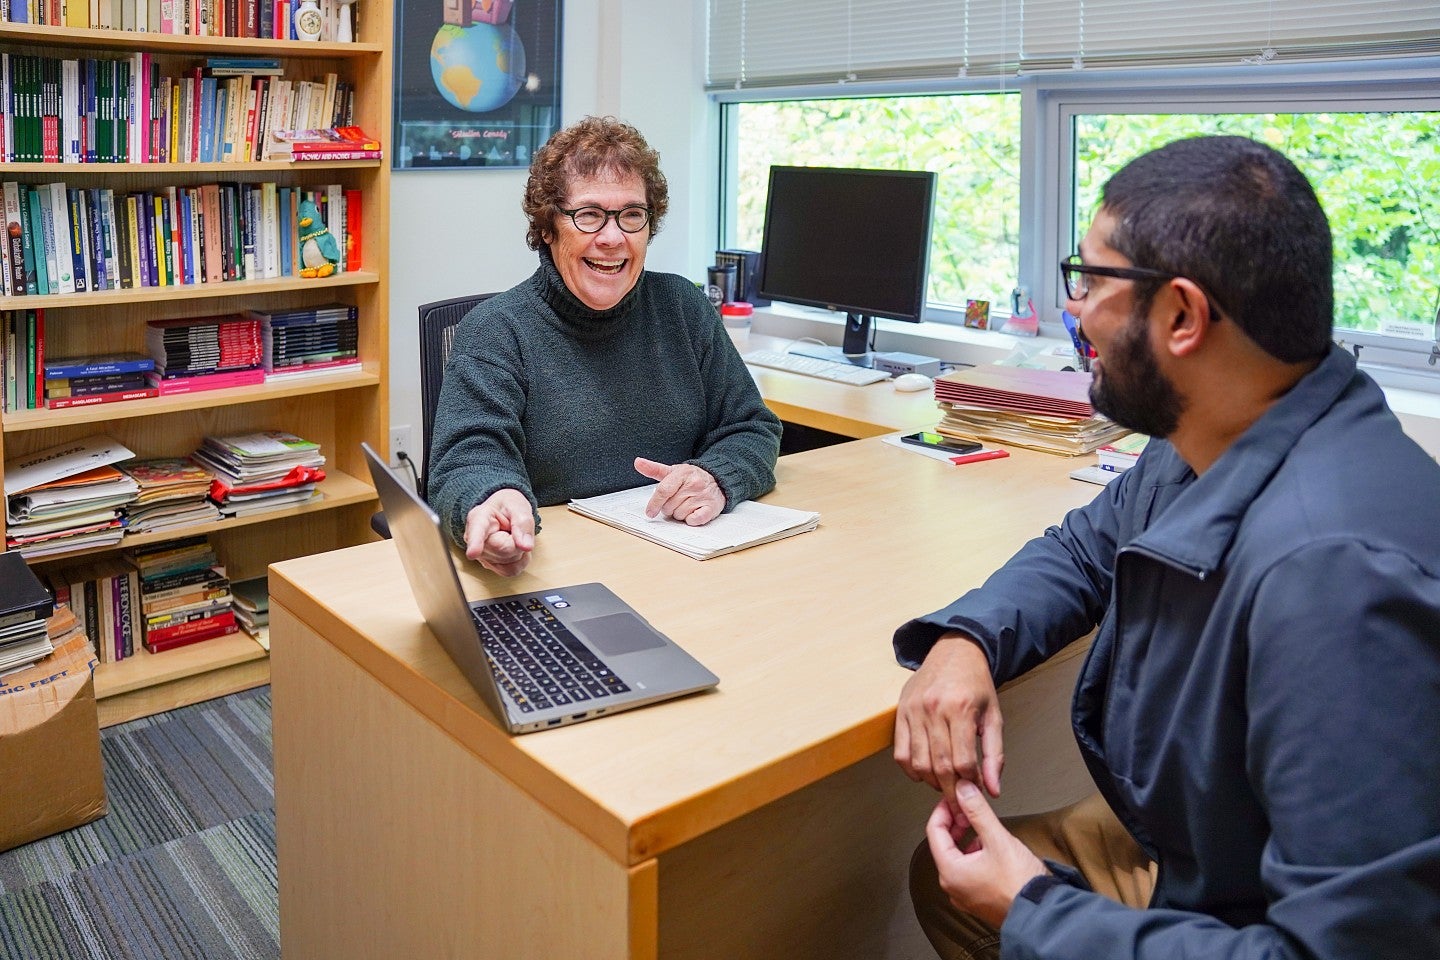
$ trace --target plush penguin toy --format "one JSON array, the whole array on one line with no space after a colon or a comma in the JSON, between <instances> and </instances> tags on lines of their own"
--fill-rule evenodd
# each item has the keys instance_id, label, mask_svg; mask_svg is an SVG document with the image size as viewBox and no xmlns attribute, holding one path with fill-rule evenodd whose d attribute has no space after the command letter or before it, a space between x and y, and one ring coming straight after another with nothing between
<instances>
[{"instance_id":1,"label":"plush penguin toy","mask_svg":"<svg viewBox=\"0 0 1440 960\"><path fill-rule=\"evenodd\" d=\"M335 273L340 259L339 244L322 221L316 204L307 199L299 204L297 220L301 267L300 276L308 278L329 276Z\"/></svg>"}]
</instances>

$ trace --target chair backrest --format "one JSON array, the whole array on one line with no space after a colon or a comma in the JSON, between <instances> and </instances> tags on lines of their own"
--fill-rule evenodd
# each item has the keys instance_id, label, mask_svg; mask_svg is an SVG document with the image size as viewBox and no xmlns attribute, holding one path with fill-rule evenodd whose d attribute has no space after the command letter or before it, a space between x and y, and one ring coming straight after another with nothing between
<instances>
[{"instance_id":1,"label":"chair backrest","mask_svg":"<svg viewBox=\"0 0 1440 960\"><path fill-rule=\"evenodd\" d=\"M422 423L423 441L420 481L420 490L423 497L430 458L435 415L440 395L444 372L459 322L474 307L495 294L488 293L454 298L420 305L418 309L419 321L419 355L421 370Z\"/></svg>"}]
</instances>

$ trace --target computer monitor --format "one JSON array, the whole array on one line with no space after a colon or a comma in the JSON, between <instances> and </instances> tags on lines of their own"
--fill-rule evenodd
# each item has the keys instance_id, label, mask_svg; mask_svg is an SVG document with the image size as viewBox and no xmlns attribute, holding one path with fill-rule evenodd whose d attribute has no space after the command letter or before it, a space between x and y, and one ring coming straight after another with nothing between
<instances>
[{"instance_id":1,"label":"computer monitor","mask_svg":"<svg viewBox=\"0 0 1440 960\"><path fill-rule=\"evenodd\" d=\"M851 361L864 358L869 348L871 318L878 317L920 322L926 298L935 179L932 172L788 166L771 166L764 227L762 267L758 283L760 296L848 313L841 353Z\"/></svg>"}]
</instances>

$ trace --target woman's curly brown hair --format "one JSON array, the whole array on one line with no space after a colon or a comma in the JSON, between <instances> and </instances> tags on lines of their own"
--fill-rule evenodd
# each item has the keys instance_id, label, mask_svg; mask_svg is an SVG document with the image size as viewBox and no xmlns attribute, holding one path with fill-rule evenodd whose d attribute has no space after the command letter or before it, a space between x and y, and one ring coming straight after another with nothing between
<instances>
[{"instance_id":1,"label":"woman's curly brown hair","mask_svg":"<svg viewBox=\"0 0 1440 960\"><path fill-rule=\"evenodd\" d=\"M668 209L668 185L659 165L659 153L651 148L636 128L613 117L590 116L554 134L533 156L522 206L529 223L526 240L529 249L536 250L547 243L543 235L553 232L560 206L565 204L569 185L573 179L593 177L599 174L615 176L639 175L645 186L646 201L651 210L650 239L654 238Z\"/></svg>"}]
</instances>

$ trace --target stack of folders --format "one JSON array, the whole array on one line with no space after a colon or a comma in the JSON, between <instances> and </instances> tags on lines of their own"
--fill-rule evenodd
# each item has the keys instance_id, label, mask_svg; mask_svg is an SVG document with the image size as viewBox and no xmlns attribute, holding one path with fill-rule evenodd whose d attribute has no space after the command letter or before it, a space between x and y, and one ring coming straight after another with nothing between
<instances>
[{"instance_id":1,"label":"stack of folders","mask_svg":"<svg viewBox=\"0 0 1440 960\"><path fill-rule=\"evenodd\" d=\"M29 557L47 556L85 548L107 547L119 542L124 532L122 508L136 497L139 487L135 480L114 467L112 463L134 456L129 449L106 436L92 436L29 454L6 463L4 471L7 516L5 548Z\"/></svg>"},{"instance_id":2,"label":"stack of folders","mask_svg":"<svg viewBox=\"0 0 1440 960\"><path fill-rule=\"evenodd\" d=\"M707 559L814 530L821 518L818 513L747 501L703 526L690 526L681 521L646 517L645 508L654 492L653 484L605 495L570 501L569 509L699 560Z\"/></svg>"},{"instance_id":3,"label":"stack of folders","mask_svg":"<svg viewBox=\"0 0 1440 960\"><path fill-rule=\"evenodd\" d=\"M988 365L946 374L935 381L935 396L944 416L935 431L954 439L989 440L1066 456L1079 456L1125 435L1129 431L1095 412L1089 401L1090 374L1083 373Z\"/></svg>"}]
</instances>

